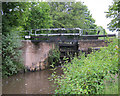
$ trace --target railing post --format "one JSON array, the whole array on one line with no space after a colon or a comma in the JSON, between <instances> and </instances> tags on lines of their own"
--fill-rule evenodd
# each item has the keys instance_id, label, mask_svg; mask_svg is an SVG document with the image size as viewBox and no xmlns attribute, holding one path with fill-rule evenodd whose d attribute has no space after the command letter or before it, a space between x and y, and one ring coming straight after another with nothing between
<instances>
[{"instance_id":1,"label":"railing post","mask_svg":"<svg viewBox=\"0 0 120 96\"><path fill-rule=\"evenodd\" d=\"M79 35L81 36L83 33L83 29L79 29Z\"/></svg>"}]
</instances>

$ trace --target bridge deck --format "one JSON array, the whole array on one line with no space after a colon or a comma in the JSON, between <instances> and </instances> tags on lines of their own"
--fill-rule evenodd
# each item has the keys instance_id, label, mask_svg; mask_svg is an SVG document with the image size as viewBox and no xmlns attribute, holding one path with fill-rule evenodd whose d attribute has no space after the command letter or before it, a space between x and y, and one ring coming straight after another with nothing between
<instances>
[{"instance_id":1,"label":"bridge deck","mask_svg":"<svg viewBox=\"0 0 120 96\"><path fill-rule=\"evenodd\" d=\"M81 35L84 37L112 37L117 35L114 34L109 34L105 35Z\"/></svg>"}]
</instances>

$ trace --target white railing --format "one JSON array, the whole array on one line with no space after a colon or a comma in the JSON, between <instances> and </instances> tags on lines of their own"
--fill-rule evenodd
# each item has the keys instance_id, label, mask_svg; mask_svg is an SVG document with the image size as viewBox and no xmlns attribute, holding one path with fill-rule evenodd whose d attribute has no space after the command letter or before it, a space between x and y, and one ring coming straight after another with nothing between
<instances>
[{"instance_id":1,"label":"white railing","mask_svg":"<svg viewBox=\"0 0 120 96\"><path fill-rule=\"evenodd\" d=\"M42 29L32 29L30 35L41 36L49 36L62 35L80 35L81 36L83 31L81 30L83 29L77 28L46 28ZM47 34L40 34L36 32L43 31L61 31L59 30L63 31L72 30L78 30L80 32L78 33L55 33L51 34L53 33ZM34 30L34 34L33 32Z\"/></svg>"},{"instance_id":2,"label":"white railing","mask_svg":"<svg viewBox=\"0 0 120 96\"><path fill-rule=\"evenodd\" d=\"M88 35L88 34L86 34L88 32L89 34L91 32L93 33L93 32L96 32L97 33L98 31L101 31L100 29L80 29L80 28L43 28L43 29L31 29L31 31L25 31L28 32L28 35L25 36L26 39L32 38L31 37L33 35L33 36L83 36L83 35ZM41 31L60 31L60 33L48 33L48 34L44 34ZM71 30L71 31L78 31L78 33L64 33L65 32L61 33L63 31ZM106 35L103 33L103 35ZM117 29L119 29L118 27ZM86 32L86 33L85 32ZM42 33L42 34L41 33ZM97 34L98 35L98 34ZM117 35L117 34L116 34Z\"/></svg>"}]
</instances>

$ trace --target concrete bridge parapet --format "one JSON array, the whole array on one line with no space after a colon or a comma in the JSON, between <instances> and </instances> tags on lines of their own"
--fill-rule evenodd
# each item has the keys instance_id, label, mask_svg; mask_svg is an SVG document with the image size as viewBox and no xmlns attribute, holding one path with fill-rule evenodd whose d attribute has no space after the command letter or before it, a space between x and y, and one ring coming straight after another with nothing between
<instances>
[{"instance_id":1,"label":"concrete bridge parapet","mask_svg":"<svg viewBox=\"0 0 120 96\"><path fill-rule=\"evenodd\" d=\"M54 49L55 45L54 43L50 43L42 42L34 43L30 41L32 40L24 40L23 42L22 40L23 48L22 46L23 56L22 54L23 58L23 62L25 66L26 67L31 71L36 69L37 70L42 70L49 66L48 63L47 59L48 57L49 51L52 49Z\"/></svg>"}]
</instances>

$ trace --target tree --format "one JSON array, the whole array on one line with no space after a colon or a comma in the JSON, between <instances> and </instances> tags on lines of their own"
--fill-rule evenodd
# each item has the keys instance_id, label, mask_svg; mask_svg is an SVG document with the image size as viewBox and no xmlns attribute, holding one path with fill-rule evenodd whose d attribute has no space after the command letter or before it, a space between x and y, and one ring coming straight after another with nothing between
<instances>
[{"instance_id":1,"label":"tree","mask_svg":"<svg viewBox=\"0 0 120 96\"><path fill-rule=\"evenodd\" d=\"M29 10L28 12L30 5L30 3L24 2L26 3L20 2L3 2L2 5L3 6L2 9L2 27L3 35L7 34L7 33L11 31L9 30L11 27L22 26L26 25L26 21L28 18Z\"/></svg>"},{"instance_id":2,"label":"tree","mask_svg":"<svg viewBox=\"0 0 120 96\"><path fill-rule=\"evenodd\" d=\"M52 25L52 20L50 19L52 19L50 15L50 7L47 2L42 2L38 3L32 2L31 5L31 7L29 11L30 11L30 13L28 17L28 18L27 22L26 20L27 24L25 27L25 29L28 29L26 30L30 29L29 30L32 29L48 28L50 28L51 25L52 27L51 23Z\"/></svg>"},{"instance_id":3,"label":"tree","mask_svg":"<svg viewBox=\"0 0 120 96\"><path fill-rule=\"evenodd\" d=\"M110 28L110 30L115 30L115 29L120 27L120 18L118 18L118 17L120 13L119 14L120 10L120 1L118 0L113 0L113 4L109 6L108 12L105 13L107 13L106 17L109 18L111 18L112 19L110 23L108 24L108 28Z\"/></svg>"},{"instance_id":4,"label":"tree","mask_svg":"<svg viewBox=\"0 0 120 96\"><path fill-rule=\"evenodd\" d=\"M56 28L75 28L80 27L78 28L85 29L96 28L95 21L92 17L92 15L90 15L90 11L86 8L88 7L84 5L80 2L51 2L49 3L51 7L51 13L50 11L53 21L53 27Z\"/></svg>"}]
</instances>

